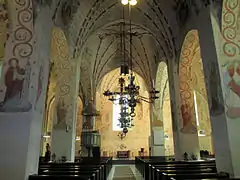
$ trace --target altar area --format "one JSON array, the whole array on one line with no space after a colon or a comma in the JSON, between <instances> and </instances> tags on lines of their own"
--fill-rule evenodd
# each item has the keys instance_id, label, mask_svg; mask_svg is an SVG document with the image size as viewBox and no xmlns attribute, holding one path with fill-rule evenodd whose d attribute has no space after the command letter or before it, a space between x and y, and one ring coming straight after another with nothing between
<instances>
[{"instance_id":1,"label":"altar area","mask_svg":"<svg viewBox=\"0 0 240 180\"><path fill-rule=\"evenodd\" d=\"M113 157L113 160L135 160L135 157L138 156L149 156L149 152L145 150L142 147L138 152L138 153L131 152L130 150L121 150L110 152L104 151L101 153L102 157Z\"/></svg>"}]
</instances>

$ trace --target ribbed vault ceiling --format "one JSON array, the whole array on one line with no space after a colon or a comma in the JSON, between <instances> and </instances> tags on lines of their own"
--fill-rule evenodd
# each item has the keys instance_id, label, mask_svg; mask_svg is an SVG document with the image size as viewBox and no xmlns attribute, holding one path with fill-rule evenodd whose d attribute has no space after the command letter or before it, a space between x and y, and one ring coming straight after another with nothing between
<instances>
[{"instance_id":1,"label":"ribbed vault ceiling","mask_svg":"<svg viewBox=\"0 0 240 180\"><path fill-rule=\"evenodd\" d=\"M119 67L122 57L120 51L120 36L118 35L120 31L120 25L123 20L122 17L122 5L120 0L81 0L71 23L69 36L74 46L73 56L76 58L80 58L81 73L80 88L84 96L93 96L99 83L105 74L118 67ZM149 88L151 85L152 79L155 79L158 63L170 59L174 59L176 55L177 43L175 38L178 33L178 28L175 11L173 7L177 5L174 0L138 0L138 4L132 8L131 14L133 38L132 49L133 68L145 81ZM125 19L127 32L129 30L128 9L125 7ZM130 58L129 43L129 37L126 37L126 41L127 45L125 51L126 55Z\"/></svg>"}]
</instances>

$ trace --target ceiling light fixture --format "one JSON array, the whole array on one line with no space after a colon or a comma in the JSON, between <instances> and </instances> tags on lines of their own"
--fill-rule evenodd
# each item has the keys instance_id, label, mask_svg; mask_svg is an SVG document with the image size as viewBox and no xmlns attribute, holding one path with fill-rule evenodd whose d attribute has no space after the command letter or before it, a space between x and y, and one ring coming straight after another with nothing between
<instances>
[{"instance_id":1,"label":"ceiling light fixture","mask_svg":"<svg viewBox=\"0 0 240 180\"><path fill-rule=\"evenodd\" d=\"M129 2L129 0L121 0L121 2L123 5L127 5Z\"/></svg>"},{"instance_id":2,"label":"ceiling light fixture","mask_svg":"<svg viewBox=\"0 0 240 180\"><path fill-rule=\"evenodd\" d=\"M121 2L123 5L127 5L128 4L132 6L135 6L137 4L137 0L121 0Z\"/></svg>"},{"instance_id":3,"label":"ceiling light fixture","mask_svg":"<svg viewBox=\"0 0 240 180\"><path fill-rule=\"evenodd\" d=\"M135 6L137 4L137 0L130 0L129 3L131 6Z\"/></svg>"}]
</instances>

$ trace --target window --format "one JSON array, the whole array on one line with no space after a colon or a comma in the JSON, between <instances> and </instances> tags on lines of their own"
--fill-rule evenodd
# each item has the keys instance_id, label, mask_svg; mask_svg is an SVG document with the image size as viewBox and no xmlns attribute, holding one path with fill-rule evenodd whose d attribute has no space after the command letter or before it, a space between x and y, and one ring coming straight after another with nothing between
<instances>
[{"instance_id":1,"label":"window","mask_svg":"<svg viewBox=\"0 0 240 180\"><path fill-rule=\"evenodd\" d=\"M196 117L196 123L198 127L199 125L199 120L198 113L198 109L197 100L196 93L194 90L193 94L194 92L193 96L194 94L194 105Z\"/></svg>"},{"instance_id":2,"label":"window","mask_svg":"<svg viewBox=\"0 0 240 180\"><path fill-rule=\"evenodd\" d=\"M122 127L121 129L119 119L120 117L121 105L119 105L119 101L120 95L118 95L117 94L116 99L113 104L113 121L112 119L113 125L113 131L122 131ZM123 105L126 107L128 107L128 104L125 104L127 105ZM124 96L127 98L127 95Z\"/></svg>"}]
</instances>

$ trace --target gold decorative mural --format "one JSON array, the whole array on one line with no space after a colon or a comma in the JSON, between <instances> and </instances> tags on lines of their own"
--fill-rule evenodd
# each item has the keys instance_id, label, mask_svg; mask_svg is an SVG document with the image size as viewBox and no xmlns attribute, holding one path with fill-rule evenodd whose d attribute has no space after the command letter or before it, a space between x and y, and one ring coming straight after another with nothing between
<instances>
[{"instance_id":1,"label":"gold decorative mural","mask_svg":"<svg viewBox=\"0 0 240 180\"><path fill-rule=\"evenodd\" d=\"M5 1L6 0L1 0L0 3L0 66L2 65L3 57L4 59L5 44L8 38L8 26L9 22L7 8ZM0 75L1 77L1 73Z\"/></svg>"},{"instance_id":2,"label":"gold decorative mural","mask_svg":"<svg viewBox=\"0 0 240 180\"><path fill-rule=\"evenodd\" d=\"M181 110L182 112L182 129L181 129L183 133L193 133L202 132L204 133L198 136L200 149L212 151L211 128L209 108L204 74L201 54L199 41L198 30L191 30L186 36L182 49L180 61L179 73L180 83Z\"/></svg>"}]
</instances>

